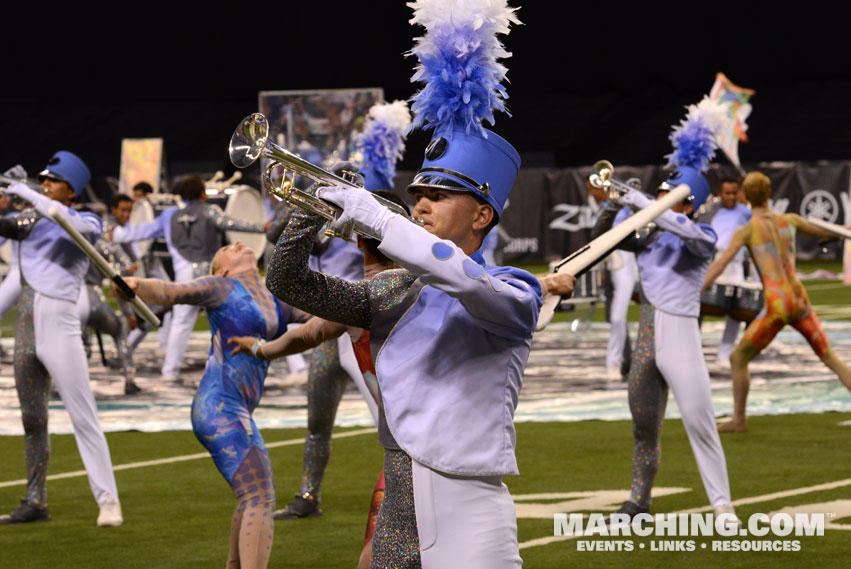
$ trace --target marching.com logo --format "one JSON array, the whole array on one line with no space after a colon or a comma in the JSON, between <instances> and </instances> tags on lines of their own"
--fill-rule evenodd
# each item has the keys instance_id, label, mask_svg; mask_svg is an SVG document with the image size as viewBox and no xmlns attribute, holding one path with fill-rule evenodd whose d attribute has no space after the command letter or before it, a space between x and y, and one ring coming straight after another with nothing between
<instances>
[{"instance_id":1,"label":"marching.com logo","mask_svg":"<svg viewBox=\"0 0 851 569\"><path fill-rule=\"evenodd\" d=\"M800 540L775 538L823 536L825 527L825 514L780 513L770 516L764 513L757 513L749 516L746 522L738 519L734 514L724 513L716 516L712 513L704 514L642 514L632 515L615 513L609 517L598 513L590 514L587 519L580 513L565 514L555 513L554 518L554 536L589 537L647 537L684 538L707 537L750 537L763 539L735 540L713 540L709 544L688 539L651 540L647 543L636 543L631 540L577 540L577 551L633 551L636 547L653 551L691 551L710 548L714 551L800 551Z\"/></svg>"}]
</instances>

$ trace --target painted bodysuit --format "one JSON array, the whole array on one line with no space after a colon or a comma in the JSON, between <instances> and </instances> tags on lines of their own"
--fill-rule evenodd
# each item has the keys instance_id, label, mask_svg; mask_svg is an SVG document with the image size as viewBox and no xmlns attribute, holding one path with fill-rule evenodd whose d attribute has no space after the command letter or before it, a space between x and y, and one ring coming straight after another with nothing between
<instances>
[{"instance_id":1,"label":"painted bodysuit","mask_svg":"<svg viewBox=\"0 0 851 569\"><path fill-rule=\"evenodd\" d=\"M192 304L206 309L212 336L212 344L202 379L193 400L191 417L194 433L203 446L207 449L221 474L230 485L239 501L232 522L231 545L228 567L263 567L268 560L272 541L275 498L273 473L264 441L251 415L261 399L269 363L244 354L233 356L227 346L228 338L239 336L252 336L267 339L275 338L286 330L288 310L267 291L257 273L248 273L232 278L209 276L182 283L163 283L165 292L149 300L159 305Z\"/></svg>"},{"instance_id":2,"label":"painted bodysuit","mask_svg":"<svg viewBox=\"0 0 851 569\"><path fill-rule=\"evenodd\" d=\"M769 223L761 217L753 217L748 225L746 243L759 272L763 285L764 307L757 317L747 328L740 343L750 342L757 353L765 348L786 324L791 325L803 335L820 358L824 358L830 348L827 337L819 320L811 307L806 290L797 278L794 263L795 255L795 226L790 223L786 216L773 214L776 224Z\"/></svg>"}]
</instances>

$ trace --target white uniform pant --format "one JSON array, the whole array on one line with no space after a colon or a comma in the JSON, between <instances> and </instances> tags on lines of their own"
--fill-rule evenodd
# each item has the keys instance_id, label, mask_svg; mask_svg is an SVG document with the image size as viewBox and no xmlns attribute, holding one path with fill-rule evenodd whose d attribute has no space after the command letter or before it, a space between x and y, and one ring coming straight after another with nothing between
<instances>
[{"instance_id":1,"label":"white uniform pant","mask_svg":"<svg viewBox=\"0 0 851 569\"><path fill-rule=\"evenodd\" d=\"M620 369L622 363L625 344L628 336L627 315L628 310L638 276L637 264L633 253L626 251L615 251L621 258L620 266L616 269L609 271L613 290L609 313L610 335L607 347L606 366L610 368L614 367Z\"/></svg>"},{"instance_id":2,"label":"white uniform pant","mask_svg":"<svg viewBox=\"0 0 851 569\"><path fill-rule=\"evenodd\" d=\"M119 498L107 442L98 418L96 405L91 386L87 360L81 338L80 322L76 302L54 298L34 292L33 319L36 356L52 379L70 417L78 449L87 472L91 490L98 504L102 504L109 498Z\"/></svg>"},{"instance_id":3,"label":"white uniform pant","mask_svg":"<svg viewBox=\"0 0 851 569\"><path fill-rule=\"evenodd\" d=\"M183 361L187 344L201 309L199 306L183 304L175 304L172 309L171 324L168 331L166 353L161 371L162 376L170 378L178 378ZM193 279L193 267L189 265L175 271L175 282L185 282Z\"/></svg>"},{"instance_id":4,"label":"white uniform pant","mask_svg":"<svg viewBox=\"0 0 851 569\"><path fill-rule=\"evenodd\" d=\"M674 396L695 457L700 475L710 503L714 508L731 503L730 490L725 457L718 432L712 401L709 374L703 354L697 318L674 315L656 309L654 316L655 348L656 365Z\"/></svg>"},{"instance_id":5,"label":"white uniform pant","mask_svg":"<svg viewBox=\"0 0 851 569\"><path fill-rule=\"evenodd\" d=\"M11 266L8 272L0 285L0 319L4 316L12 306L16 304L20 296L21 290L20 271L18 265L16 264Z\"/></svg>"},{"instance_id":6,"label":"white uniform pant","mask_svg":"<svg viewBox=\"0 0 851 569\"><path fill-rule=\"evenodd\" d=\"M414 502L423 569L518 569L522 567L518 543L515 505L501 476L466 477L443 474L412 460Z\"/></svg>"}]
</instances>

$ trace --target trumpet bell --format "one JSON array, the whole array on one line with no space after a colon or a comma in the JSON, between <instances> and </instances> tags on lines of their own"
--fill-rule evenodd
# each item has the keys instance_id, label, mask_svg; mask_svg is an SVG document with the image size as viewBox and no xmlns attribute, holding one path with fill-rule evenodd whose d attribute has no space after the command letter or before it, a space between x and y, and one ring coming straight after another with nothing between
<instances>
[{"instance_id":1,"label":"trumpet bell","mask_svg":"<svg viewBox=\"0 0 851 569\"><path fill-rule=\"evenodd\" d=\"M245 168L254 163L262 154L269 136L269 125L265 116L259 113L255 113L246 117L238 126L233 133L229 146L229 154L231 162L238 168Z\"/></svg>"},{"instance_id":2,"label":"trumpet bell","mask_svg":"<svg viewBox=\"0 0 851 569\"><path fill-rule=\"evenodd\" d=\"M599 176L603 176L605 170L610 174L614 171L614 167L610 161L604 159L596 162L593 167L595 173Z\"/></svg>"}]
</instances>

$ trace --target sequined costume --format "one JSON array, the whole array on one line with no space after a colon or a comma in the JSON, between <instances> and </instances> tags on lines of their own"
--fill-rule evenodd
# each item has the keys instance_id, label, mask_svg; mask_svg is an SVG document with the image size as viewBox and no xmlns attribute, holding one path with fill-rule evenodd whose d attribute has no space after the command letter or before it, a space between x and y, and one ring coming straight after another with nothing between
<instances>
[{"instance_id":1,"label":"sequined costume","mask_svg":"<svg viewBox=\"0 0 851 569\"><path fill-rule=\"evenodd\" d=\"M353 380L369 404L369 400L351 348L349 338L345 336L325 342L313 349L308 356L307 411L308 415L307 432L304 447L301 485L295 502L275 514L282 518L300 517L294 508L299 501L306 500L319 512L318 507L322 497L321 490L324 475L332 450L331 436L338 407L349 381ZM340 238L327 239L324 235L314 242L308 264L311 269L349 281L363 280L363 255L356 245ZM292 214L291 208L282 208L267 234L267 238L273 245L277 242Z\"/></svg>"},{"instance_id":2,"label":"sequined costume","mask_svg":"<svg viewBox=\"0 0 851 569\"><path fill-rule=\"evenodd\" d=\"M52 380L71 418L78 449L87 472L92 492L99 506L119 498L107 442L98 419L95 401L89 382L88 368L82 341L76 303L89 261L63 228L46 217L53 208L87 238L94 241L101 231L101 222L95 214L78 212L25 187L18 194L36 207L22 210L19 217L0 221L0 235L19 240L19 263L21 294L18 304L15 349L15 380L24 428L27 475L27 502L42 506L47 504L46 481L49 455L48 404Z\"/></svg>"},{"instance_id":3,"label":"sequined costume","mask_svg":"<svg viewBox=\"0 0 851 569\"><path fill-rule=\"evenodd\" d=\"M451 473L468 492L472 481L500 493L499 504L506 504L501 475L515 472L513 412L541 300L539 284L531 274L507 267L485 267L479 253L469 257L448 241L442 241L402 219L392 222L378 250L408 269L383 271L371 281L349 282L306 270L307 254L322 220L300 211L294 215L279 242L267 271L267 286L278 297L313 314L351 326L369 329L371 348L383 397L379 429L412 459L411 482L419 468L443 480ZM411 525L425 515L427 531L424 553L434 544L433 525L441 513L417 505L416 518L389 505L409 499L393 493L393 488L411 488L406 472L397 481L385 462L387 489L376 527L373 549L373 567L420 565L410 557L412 542L393 538L401 532L385 533L390 516L404 515L405 535L411 535ZM480 560L499 559L501 563L520 563L519 557L511 551L511 525L496 527L513 519L513 512L501 511L496 519L487 518L498 541L481 550L470 545L466 552ZM472 508L457 516L460 523L464 523ZM467 355L480 353L500 357L476 358ZM494 503L487 499L476 507ZM445 353L440 346L454 347ZM396 560L381 564L380 559ZM437 479L428 482L440 486Z\"/></svg>"},{"instance_id":4,"label":"sequined costume","mask_svg":"<svg viewBox=\"0 0 851 569\"><path fill-rule=\"evenodd\" d=\"M204 374L193 400L191 416L194 434L209 452L221 474L231 486L239 501L233 520L229 563L239 560L234 566L250 567L243 556L253 552L262 556L257 566L266 566L272 539L275 496L273 474L264 441L251 416L261 398L269 363L243 354L232 355L226 347L229 337L246 335L272 339L285 331L289 311L265 289L257 272L245 272L232 278L208 276L181 283L160 282L160 288L154 293L145 294L145 299L163 306L186 303L205 308L212 335L212 343Z\"/></svg>"},{"instance_id":5,"label":"sequined costume","mask_svg":"<svg viewBox=\"0 0 851 569\"><path fill-rule=\"evenodd\" d=\"M636 252L641 286L639 335L629 374L628 394L634 433L633 472L630 501L641 507L650 507L651 491L661 458L661 431L670 387L677 402L709 501L714 508L727 507L731 503L725 456L716 427L707 367L703 355L698 320L700 291L703 279L715 250L716 235L710 226L693 223L684 215L668 210L658 217L655 224L646 227L619 246ZM609 206L603 214L603 226L610 226L620 206ZM641 209L651 204L651 200L633 190L637 207Z\"/></svg>"},{"instance_id":6,"label":"sequined costume","mask_svg":"<svg viewBox=\"0 0 851 569\"><path fill-rule=\"evenodd\" d=\"M165 238L174 268L176 282L185 282L209 273L209 267L214 253L223 245L225 231L240 231L262 233L266 231L265 225L238 220L227 216L220 207L207 203L203 200L186 201L185 206L168 209L151 222L129 227L120 227L115 229L112 240L116 243L129 243L146 239ZM187 343L201 309L196 306L178 305L173 308L168 338L166 354L161 371L163 377L173 379L178 378Z\"/></svg>"}]
</instances>

